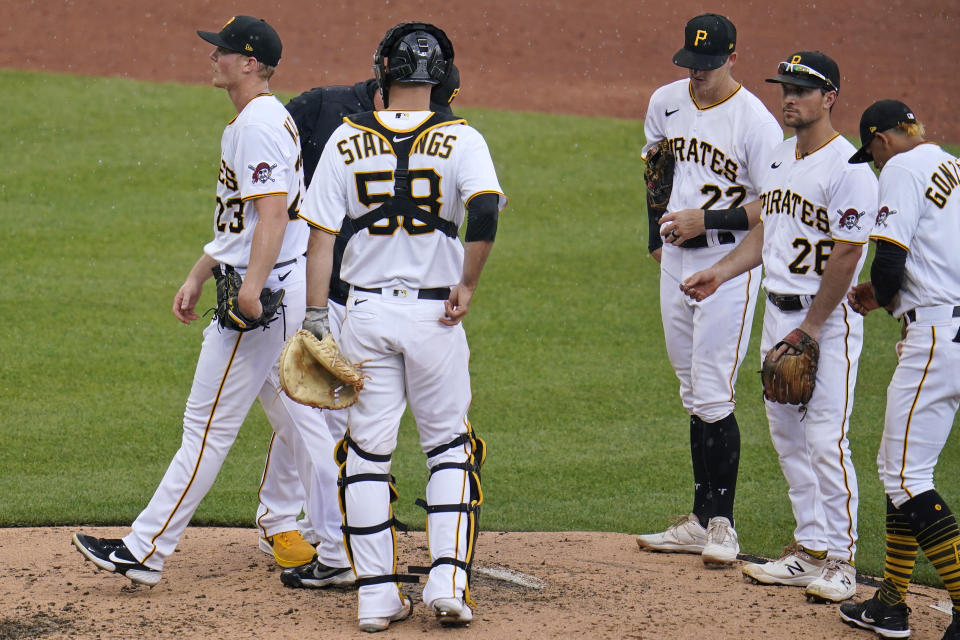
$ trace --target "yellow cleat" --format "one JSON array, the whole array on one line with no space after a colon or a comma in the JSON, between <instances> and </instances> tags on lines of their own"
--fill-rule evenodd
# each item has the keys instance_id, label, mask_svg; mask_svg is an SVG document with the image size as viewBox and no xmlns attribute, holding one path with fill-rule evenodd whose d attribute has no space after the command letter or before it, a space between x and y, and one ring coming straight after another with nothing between
<instances>
[{"instance_id":1,"label":"yellow cleat","mask_svg":"<svg viewBox=\"0 0 960 640\"><path fill-rule=\"evenodd\" d=\"M317 550L306 541L298 531L292 530L279 533L266 538L262 537L259 540L259 548L266 553L272 553L278 564L283 567L296 567L311 562Z\"/></svg>"}]
</instances>

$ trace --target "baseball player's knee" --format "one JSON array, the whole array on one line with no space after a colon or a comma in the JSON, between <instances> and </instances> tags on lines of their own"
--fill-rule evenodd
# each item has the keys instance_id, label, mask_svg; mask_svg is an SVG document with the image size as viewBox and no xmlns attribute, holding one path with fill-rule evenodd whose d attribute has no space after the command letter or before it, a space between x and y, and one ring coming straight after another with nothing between
<instances>
[{"instance_id":1,"label":"baseball player's knee","mask_svg":"<svg viewBox=\"0 0 960 640\"><path fill-rule=\"evenodd\" d=\"M699 401L694 404L692 413L700 418L703 422L711 424L719 422L733 413L735 404L728 399L721 400Z\"/></svg>"},{"instance_id":2,"label":"baseball player's knee","mask_svg":"<svg viewBox=\"0 0 960 640\"><path fill-rule=\"evenodd\" d=\"M485 455L485 442L470 431L427 453L430 476L426 487L427 500L418 500L417 504L426 510L428 531L439 538L433 568L442 565L452 565L469 572L478 531L478 519L480 507L483 501L480 472ZM464 549L458 542L466 534L467 545Z\"/></svg>"},{"instance_id":3,"label":"baseball player's knee","mask_svg":"<svg viewBox=\"0 0 960 640\"><path fill-rule=\"evenodd\" d=\"M881 480L883 484L885 493L889 498L895 507L899 508L905 503L915 497L935 489L933 478L926 479L908 479L902 478L897 474L881 474Z\"/></svg>"}]
</instances>

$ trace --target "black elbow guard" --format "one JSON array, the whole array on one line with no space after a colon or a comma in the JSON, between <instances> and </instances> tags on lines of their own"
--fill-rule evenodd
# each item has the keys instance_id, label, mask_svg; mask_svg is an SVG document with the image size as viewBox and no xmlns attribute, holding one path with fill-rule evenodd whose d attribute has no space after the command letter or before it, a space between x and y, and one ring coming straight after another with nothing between
<instances>
[{"instance_id":1,"label":"black elbow guard","mask_svg":"<svg viewBox=\"0 0 960 640\"><path fill-rule=\"evenodd\" d=\"M882 240L877 240L877 246L874 260L871 266L871 279L873 286L875 298L879 306L886 307L894 298L900 289L905 269L905 264L907 253L902 247Z\"/></svg>"},{"instance_id":2,"label":"black elbow guard","mask_svg":"<svg viewBox=\"0 0 960 640\"><path fill-rule=\"evenodd\" d=\"M473 197L467 204L467 225L465 236L465 242L484 241L494 241L497 231L499 211L499 194L493 193L483 193Z\"/></svg>"}]
</instances>

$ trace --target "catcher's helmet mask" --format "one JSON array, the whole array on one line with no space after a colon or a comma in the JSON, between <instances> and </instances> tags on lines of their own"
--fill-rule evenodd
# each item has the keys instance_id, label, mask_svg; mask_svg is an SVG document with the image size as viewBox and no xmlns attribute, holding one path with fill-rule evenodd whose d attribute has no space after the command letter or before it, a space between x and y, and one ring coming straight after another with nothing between
<instances>
[{"instance_id":1,"label":"catcher's helmet mask","mask_svg":"<svg viewBox=\"0 0 960 640\"><path fill-rule=\"evenodd\" d=\"M419 22L405 22L395 26L387 32L375 51L373 65L375 74L385 106L389 106L388 96L390 83L395 82L424 83L437 86L446 79L454 58L454 52L452 44L443 31L432 24Z\"/></svg>"}]
</instances>

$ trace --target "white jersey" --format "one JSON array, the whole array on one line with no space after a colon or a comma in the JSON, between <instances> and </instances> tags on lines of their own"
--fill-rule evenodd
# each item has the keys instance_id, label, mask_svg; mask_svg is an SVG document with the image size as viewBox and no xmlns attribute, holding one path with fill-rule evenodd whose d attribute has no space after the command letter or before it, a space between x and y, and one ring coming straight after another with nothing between
<instances>
[{"instance_id":1,"label":"white jersey","mask_svg":"<svg viewBox=\"0 0 960 640\"><path fill-rule=\"evenodd\" d=\"M763 285L768 292L785 295L815 295L820 287L821 277L835 242L863 245L867 242L875 221L878 193L877 179L866 164L849 164L848 159L856 150L850 142L838 134L816 150L801 157L796 153L796 138L791 138L778 145L769 158L762 183L761 210L764 232L762 257L765 274ZM855 284L866 257L864 251L850 284Z\"/></svg>"},{"instance_id":2,"label":"white jersey","mask_svg":"<svg viewBox=\"0 0 960 640\"><path fill-rule=\"evenodd\" d=\"M248 266L252 240L258 217L256 198L285 193L291 218L287 225L277 262L293 259L305 253L309 231L307 225L296 217L303 191L303 178L298 130L292 118L281 103L273 95L265 94L252 99L225 128L221 140L221 157L217 189L217 204L214 216L214 238L204 248L204 252L218 262L238 267Z\"/></svg>"},{"instance_id":3,"label":"white jersey","mask_svg":"<svg viewBox=\"0 0 960 640\"><path fill-rule=\"evenodd\" d=\"M643 151L644 158L661 139L673 140L676 162L668 212L691 208L720 209L737 207L757 199L764 160L771 149L783 140L783 132L777 121L758 98L741 86L719 103L705 106L699 105L694 98L689 80L679 80L657 89L651 97L644 126L646 141Z\"/></svg>"},{"instance_id":4,"label":"white jersey","mask_svg":"<svg viewBox=\"0 0 960 640\"><path fill-rule=\"evenodd\" d=\"M368 288L396 286L423 289L454 286L460 280L463 266L463 246L458 237L450 237L438 230L423 233L423 223L395 215L360 231L349 240L342 260L341 279L352 285ZM315 175L324 179L312 181L300 214L310 225L331 233L339 232L345 214L355 219L377 207L393 194L393 174L398 162L390 145L376 132L346 120L331 136L322 153ZM502 193L487 145L481 134L461 119L426 129L415 143L409 157L410 193L417 205L460 227L465 219L465 205L473 196L483 193L499 193L499 208L506 206L507 200ZM400 143L432 114L428 111L407 112L387 110L376 112L375 117Z\"/></svg>"},{"instance_id":5,"label":"white jersey","mask_svg":"<svg viewBox=\"0 0 960 640\"><path fill-rule=\"evenodd\" d=\"M956 194L960 180L960 161L934 144L926 143L892 157L883 168L880 175L880 206L871 238L891 242L907 250L904 278L895 305L895 317L917 307L960 304L960 271L957 253L960 242L960 195Z\"/></svg>"}]
</instances>

